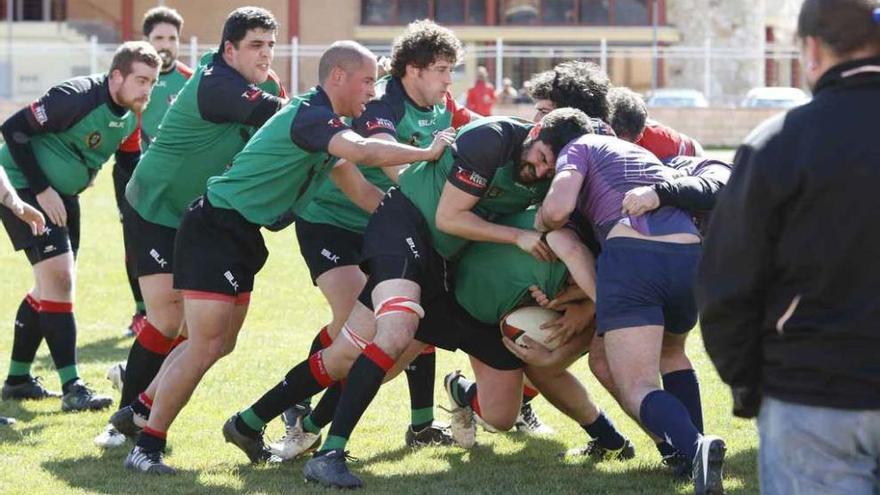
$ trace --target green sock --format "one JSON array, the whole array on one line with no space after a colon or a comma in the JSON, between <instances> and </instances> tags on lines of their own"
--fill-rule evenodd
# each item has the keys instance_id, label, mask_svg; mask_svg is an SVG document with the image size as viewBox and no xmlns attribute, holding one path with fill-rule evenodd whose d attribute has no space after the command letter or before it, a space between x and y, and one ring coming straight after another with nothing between
<instances>
[{"instance_id":1,"label":"green sock","mask_svg":"<svg viewBox=\"0 0 880 495\"><path fill-rule=\"evenodd\" d=\"M66 384L78 378L79 378L77 366L78 365L74 364L58 369L57 372L60 378L62 385Z\"/></svg>"},{"instance_id":2,"label":"green sock","mask_svg":"<svg viewBox=\"0 0 880 495\"><path fill-rule=\"evenodd\" d=\"M320 427L316 425L312 419L311 415L304 417L302 424L303 429L308 432L315 434L320 433L321 429Z\"/></svg>"},{"instance_id":3,"label":"green sock","mask_svg":"<svg viewBox=\"0 0 880 495\"><path fill-rule=\"evenodd\" d=\"M331 435L329 435L322 446L320 450L325 451L337 449L340 450L344 450L348 440L347 438Z\"/></svg>"},{"instance_id":4,"label":"green sock","mask_svg":"<svg viewBox=\"0 0 880 495\"><path fill-rule=\"evenodd\" d=\"M252 409L253 408L248 408L240 413L240 417L245 424L252 429L257 432L262 431L266 424Z\"/></svg>"},{"instance_id":5,"label":"green sock","mask_svg":"<svg viewBox=\"0 0 880 495\"><path fill-rule=\"evenodd\" d=\"M411 410L411 425L417 426L421 427L413 430L419 431L425 427L425 425L430 425L434 419L434 411L433 407L426 407L428 408L414 409Z\"/></svg>"},{"instance_id":6,"label":"green sock","mask_svg":"<svg viewBox=\"0 0 880 495\"><path fill-rule=\"evenodd\" d=\"M8 374L11 376L26 376L30 375L32 363L28 362L22 362L11 360Z\"/></svg>"},{"instance_id":7,"label":"green sock","mask_svg":"<svg viewBox=\"0 0 880 495\"><path fill-rule=\"evenodd\" d=\"M145 304L143 301L136 301L136 312L141 313L146 313Z\"/></svg>"}]
</instances>

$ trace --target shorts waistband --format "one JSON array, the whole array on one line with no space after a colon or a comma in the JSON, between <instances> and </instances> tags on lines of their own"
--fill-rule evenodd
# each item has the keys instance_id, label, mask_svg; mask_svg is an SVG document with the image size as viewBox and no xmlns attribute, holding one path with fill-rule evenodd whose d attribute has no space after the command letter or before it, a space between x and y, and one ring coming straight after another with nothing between
<instances>
[{"instance_id":1,"label":"shorts waistband","mask_svg":"<svg viewBox=\"0 0 880 495\"><path fill-rule=\"evenodd\" d=\"M665 253L693 253L700 254L702 247L701 242L686 244L649 240L627 237L614 237L605 241L603 249L607 249L616 247L621 248L635 249L652 252Z\"/></svg>"}]
</instances>

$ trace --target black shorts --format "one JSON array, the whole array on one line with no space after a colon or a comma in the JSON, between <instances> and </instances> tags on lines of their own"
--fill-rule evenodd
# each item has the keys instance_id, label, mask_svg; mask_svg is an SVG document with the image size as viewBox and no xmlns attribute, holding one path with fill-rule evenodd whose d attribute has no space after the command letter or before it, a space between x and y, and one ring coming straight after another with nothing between
<instances>
[{"instance_id":1,"label":"black shorts","mask_svg":"<svg viewBox=\"0 0 880 495\"><path fill-rule=\"evenodd\" d=\"M173 266L175 243L177 229L154 223L146 220L123 198L123 229L125 237L131 240L130 244L131 252L136 264L136 272L138 277L162 273L169 274L173 273Z\"/></svg>"},{"instance_id":2,"label":"black shorts","mask_svg":"<svg viewBox=\"0 0 880 495\"><path fill-rule=\"evenodd\" d=\"M130 207L125 198L125 190L127 185L133 174L134 169L129 170L127 166L116 163L113 168L112 175L116 204L120 214L120 219L124 221L124 210Z\"/></svg>"},{"instance_id":3,"label":"black shorts","mask_svg":"<svg viewBox=\"0 0 880 495\"><path fill-rule=\"evenodd\" d=\"M78 195L63 195L59 193L67 213L67 227L61 227L51 222L37 202L35 194L28 188L15 190L19 197L26 203L41 211L46 217L46 230L42 235L34 236L29 225L16 217L8 208L0 206L0 217L13 246L16 251L23 250L31 265L70 252L76 257L80 241L80 211Z\"/></svg>"},{"instance_id":4,"label":"black shorts","mask_svg":"<svg viewBox=\"0 0 880 495\"><path fill-rule=\"evenodd\" d=\"M301 254L310 272L312 282L315 286L317 278L324 273L332 269L343 266L359 265L363 246L363 235L334 225L319 223L312 223L298 217L295 222L295 228Z\"/></svg>"},{"instance_id":5,"label":"black shorts","mask_svg":"<svg viewBox=\"0 0 880 495\"><path fill-rule=\"evenodd\" d=\"M372 309L371 293L376 286L385 280L404 279L417 283L421 288L421 302L423 306L434 299L450 292L451 283L448 276L452 271L445 260L433 249L428 225L421 213L411 201L396 188L390 188L377 209L370 218L364 237L361 267L368 276L368 281L358 300Z\"/></svg>"},{"instance_id":6,"label":"black shorts","mask_svg":"<svg viewBox=\"0 0 880 495\"><path fill-rule=\"evenodd\" d=\"M426 316L422 319L415 335L417 340L451 351L460 350L495 369L502 370L512 370L524 368L524 363L504 346L498 325L490 325L475 319L460 306L451 294L444 297L434 299L424 307Z\"/></svg>"},{"instance_id":7,"label":"black shorts","mask_svg":"<svg viewBox=\"0 0 880 495\"><path fill-rule=\"evenodd\" d=\"M235 210L212 207L205 196L195 200L185 213L175 241L175 254L173 263L174 288L179 290L217 293L235 297L252 291L255 277L269 256L260 231L260 226L249 222Z\"/></svg>"}]
</instances>

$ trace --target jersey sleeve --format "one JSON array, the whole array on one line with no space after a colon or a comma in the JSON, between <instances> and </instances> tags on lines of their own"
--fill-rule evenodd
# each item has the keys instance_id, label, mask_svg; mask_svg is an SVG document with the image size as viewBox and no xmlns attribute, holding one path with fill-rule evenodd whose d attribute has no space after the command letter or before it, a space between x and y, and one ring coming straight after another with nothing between
<instances>
[{"instance_id":1,"label":"jersey sleeve","mask_svg":"<svg viewBox=\"0 0 880 495\"><path fill-rule=\"evenodd\" d=\"M276 84L278 88L278 98L287 98L288 95L279 75L273 70L270 68L268 78L272 80Z\"/></svg>"},{"instance_id":2,"label":"jersey sleeve","mask_svg":"<svg viewBox=\"0 0 880 495\"><path fill-rule=\"evenodd\" d=\"M456 139L454 146L454 162L447 179L449 183L469 194L480 197L484 195L497 169L506 162L506 151L501 129L492 125L484 125L464 133Z\"/></svg>"},{"instance_id":3,"label":"jersey sleeve","mask_svg":"<svg viewBox=\"0 0 880 495\"><path fill-rule=\"evenodd\" d=\"M216 123L236 122L254 126L260 126L264 123L281 108L283 102L280 98L263 91L255 85L249 83L240 75L231 73L231 69L227 70L215 66L213 71L203 75L198 88L198 105L201 116L208 121Z\"/></svg>"},{"instance_id":4,"label":"jersey sleeve","mask_svg":"<svg viewBox=\"0 0 880 495\"><path fill-rule=\"evenodd\" d=\"M193 69L179 61L177 61L176 70L186 79L190 79L193 74Z\"/></svg>"},{"instance_id":5,"label":"jersey sleeve","mask_svg":"<svg viewBox=\"0 0 880 495\"><path fill-rule=\"evenodd\" d=\"M590 154L587 146L576 142L565 146L560 152L556 162L556 172L571 171L575 171L581 175L586 176L588 172L590 163Z\"/></svg>"},{"instance_id":6,"label":"jersey sleeve","mask_svg":"<svg viewBox=\"0 0 880 495\"><path fill-rule=\"evenodd\" d=\"M141 115L137 114L137 126L133 133L121 143L118 149L120 151L128 153L140 153L141 149L141 138L142 132L141 119Z\"/></svg>"},{"instance_id":7,"label":"jersey sleeve","mask_svg":"<svg viewBox=\"0 0 880 495\"><path fill-rule=\"evenodd\" d=\"M379 100L375 100L368 103L365 110L362 115L355 119L353 123L352 128L361 135L365 137L370 137L379 134L387 133L393 136L397 135L396 126L399 120L399 117L390 104Z\"/></svg>"},{"instance_id":8,"label":"jersey sleeve","mask_svg":"<svg viewBox=\"0 0 880 495\"><path fill-rule=\"evenodd\" d=\"M293 120L290 131L291 140L302 149L309 152L328 152L329 142L337 133L352 129L342 119L328 108L323 106L301 105Z\"/></svg>"}]
</instances>

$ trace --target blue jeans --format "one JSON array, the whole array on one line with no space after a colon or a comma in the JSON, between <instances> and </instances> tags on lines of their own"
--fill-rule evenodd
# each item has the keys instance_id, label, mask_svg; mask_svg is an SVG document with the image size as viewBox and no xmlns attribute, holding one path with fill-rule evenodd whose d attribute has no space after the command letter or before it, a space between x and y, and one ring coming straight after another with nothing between
<instances>
[{"instance_id":1,"label":"blue jeans","mask_svg":"<svg viewBox=\"0 0 880 495\"><path fill-rule=\"evenodd\" d=\"M810 406L787 402L764 396L758 420L760 436L760 449L759 456L761 493L765 495L835 495L880 495L880 410L847 410Z\"/></svg>"}]
</instances>

